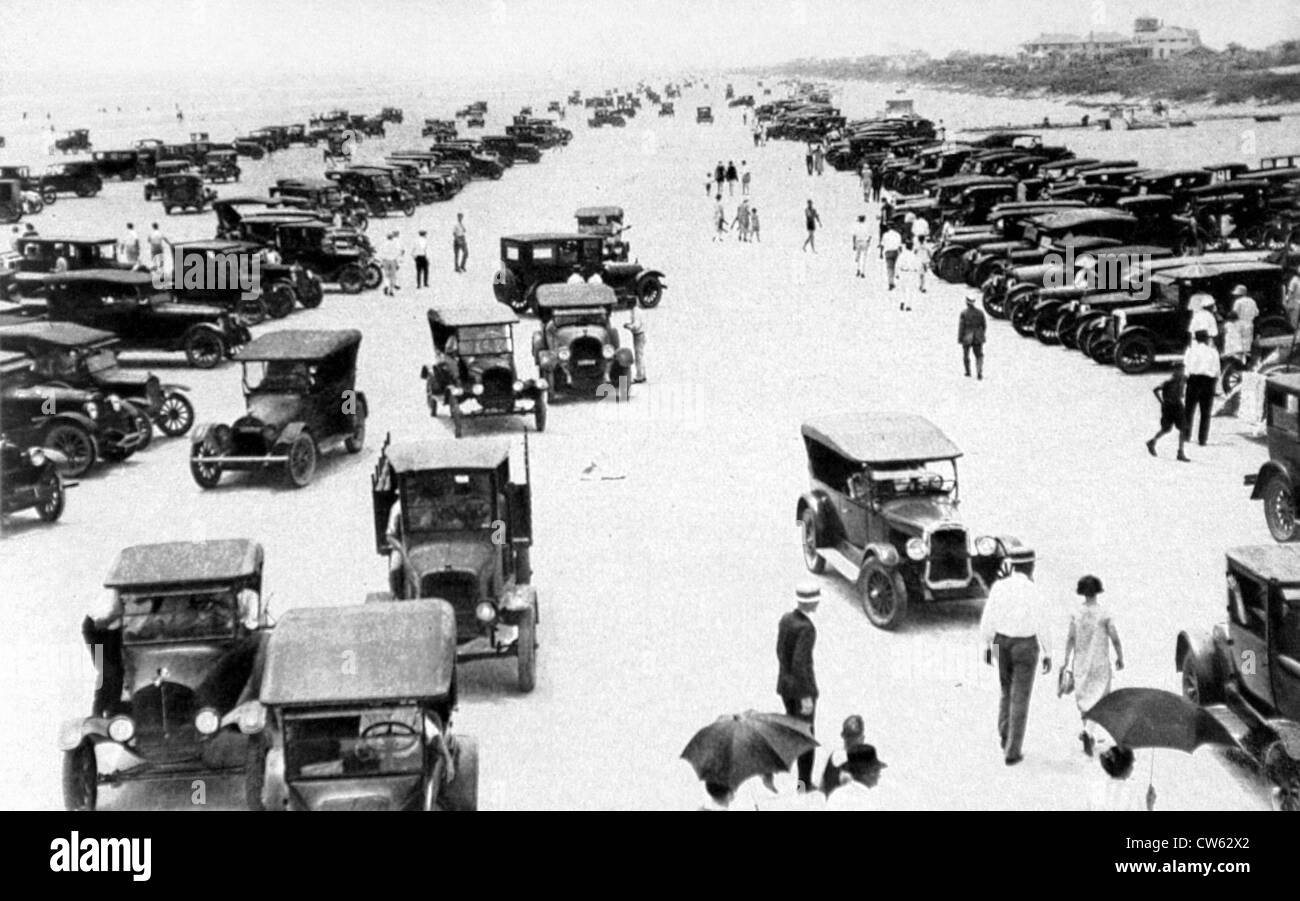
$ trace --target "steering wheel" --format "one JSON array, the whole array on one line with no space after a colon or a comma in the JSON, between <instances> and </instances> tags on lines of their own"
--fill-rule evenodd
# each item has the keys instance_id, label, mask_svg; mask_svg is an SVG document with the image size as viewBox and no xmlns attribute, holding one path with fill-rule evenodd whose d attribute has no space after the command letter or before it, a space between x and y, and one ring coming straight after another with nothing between
<instances>
[{"instance_id":1,"label":"steering wheel","mask_svg":"<svg viewBox=\"0 0 1300 901\"><path fill-rule=\"evenodd\" d=\"M420 733L407 723L396 721L380 721L367 726L361 733L361 738L366 739L377 737L410 737L411 743L397 743L392 752L400 754L408 752L419 744Z\"/></svg>"}]
</instances>

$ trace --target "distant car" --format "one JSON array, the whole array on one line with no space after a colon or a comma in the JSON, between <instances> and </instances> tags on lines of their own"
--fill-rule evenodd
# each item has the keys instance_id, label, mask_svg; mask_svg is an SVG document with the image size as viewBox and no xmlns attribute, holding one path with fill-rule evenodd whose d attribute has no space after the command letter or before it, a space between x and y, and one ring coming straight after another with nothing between
<instances>
[{"instance_id":1,"label":"distant car","mask_svg":"<svg viewBox=\"0 0 1300 901\"><path fill-rule=\"evenodd\" d=\"M21 447L0 433L0 517L6 517L31 509L35 510L40 519L46 522L55 522L61 517L66 501L66 486L57 467L62 455L39 446Z\"/></svg>"},{"instance_id":2,"label":"distant car","mask_svg":"<svg viewBox=\"0 0 1300 901\"><path fill-rule=\"evenodd\" d=\"M607 285L543 285L537 291L537 309L543 325L533 336L533 355L542 378L549 387L555 391L593 398L604 398L616 391L616 399L626 399L630 388L630 373L634 358L632 349L621 346L617 328L611 323L610 314L617 302L613 291Z\"/></svg>"},{"instance_id":3,"label":"distant car","mask_svg":"<svg viewBox=\"0 0 1300 901\"><path fill-rule=\"evenodd\" d=\"M208 152L205 156L202 171L203 178L209 181L218 181L225 182L232 181L239 182L241 174L241 169L237 161L237 151L233 149L215 149Z\"/></svg>"},{"instance_id":4,"label":"distant car","mask_svg":"<svg viewBox=\"0 0 1300 901\"><path fill-rule=\"evenodd\" d=\"M390 595L398 599L441 598L453 607L458 661L516 657L516 683L522 693L534 690L539 612L537 592L531 581L531 484L511 479L510 441L503 439L472 438L461 441L386 441L371 481L377 554L396 556L390 571ZM391 544L387 528L394 505L400 502L396 544Z\"/></svg>"},{"instance_id":5,"label":"distant car","mask_svg":"<svg viewBox=\"0 0 1300 901\"><path fill-rule=\"evenodd\" d=\"M696 113L696 120L697 124L704 123L713 124L714 121L711 107L703 106L705 107L698 107Z\"/></svg>"},{"instance_id":6,"label":"distant car","mask_svg":"<svg viewBox=\"0 0 1300 901\"><path fill-rule=\"evenodd\" d=\"M169 215L175 210L193 210L201 213L217 198L217 194L213 189L206 187L201 176L193 173L170 174L156 177L156 193L162 203L165 214Z\"/></svg>"},{"instance_id":7,"label":"distant car","mask_svg":"<svg viewBox=\"0 0 1300 901\"><path fill-rule=\"evenodd\" d=\"M1183 695L1218 719L1244 750L1261 764L1267 778L1278 787L1281 809L1300 811L1300 646L1300 547L1271 545L1231 548L1226 553L1227 621L1206 629L1183 630L1176 639L1174 664L1181 676Z\"/></svg>"},{"instance_id":8,"label":"distant car","mask_svg":"<svg viewBox=\"0 0 1300 901\"><path fill-rule=\"evenodd\" d=\"M63 755L63 793L67 810L94 810L98 803L98 785L165 778L188 779L243 773L248 739L225 717L242 702L256 697L270 618L262 588L263 548L252 540L230 539L138 545L121 550L103 583L112 592L111 607L100 620L87 616L82 636L101 670L91 715L65 722L57 740ZM95 748L104 743L124 752L120 769L102 773Z\"/></svg>"},{"instance_id":9,"label":"distant car","mask_svg":"<svg viewBox=\"0 0 1300 901\"><path fill-rule=\"evenodd\" d=\"M103 182L96 164L90 161L70 161L50 165L40 179L42 197L52 190L57 193L72 193L81 198L94 196L103 190Z\"/></svg>"},{"instance_id":10,"label":"distant car","mask_svg":"<svg viewBox=\"0 0 1300 901\"><path fill-rule=\"evenodd\" d=\"M579 208L575 213L578 233L599 235L605 239L604 254L606 260L618 262L626 262L630 253L628 244L622 237L628 226L624 225L624 210L617 206L593 206Z\"/></svg>"},{"instance_id":11,"label":"distant car","mask_svg":"<svg viewBox=\"0 0 1300 901\"><path fill-rule=\"evenodd\" d=\"M501 267L494 277L494 292L498 301L521 313L535 306L537 290L541 285L566 283L575 273L584 278L599 274L605 285L613 289L619 306L639 305L648 309L658 305L666 288L664 274L656 270L647 269L636 263L606 261L605 237L591 234L540 233L505 236L501 240Z\"/></svg>"},{"instance_id":12,"label":"distant car","mask_svg":"<svg viewBox=\"0 0 1300 901\"><path fill-rule=\"evenodd\" d=\"M15 250L18 256L13 269L0 276L4 298L13 301L38 296L46 291L46 275L59 270L105 269L121 268L116 257L116 239L105 237L69 237L58 235L37 235L17 238Z\"/></svg>"},{"instance_id":13,"label":"distant car","mask_svg":"<svg viewBox=\"0 0 1300 901\"><path fill-rule=\"evenodd\" d=\"M43 177L34 175L28 165L0 165L0 179L12 179L17 181L17 192L6 192L15 194L6 202L17 208L6 221L17 221L21 216L23 208L20 196L22 192L37 192L46 206L54 204L58 199L58 192L55 186L43 184Z\"/></svg>"},{"instance_id":14,"label":"distant car","mask_svg":"<svg viewBox=\"0 0 1300 901\"><path fill-rule=\"evenodd\" d=\"M588 125L593 128L602 127L607 125L615 127L625 127L627 123L624 116L605 108L598 108L588 120Z\"/></svg>"},{"instance_id":15,"label":"distant car","mask_svg":"<svg viewBox=\"0 0 1300 901\"><path fill-rule=\"evenodd\" d=\"M117 177L124 181L130 181L150 171L152 167L152 160L143 156L138 149L125 149L123 150L95 151L92 155L92 160L101 179Z\"/></svg>"},{"instance_id":16,"label":"distant car","mask_svg":"<svg viewBox=\"0 0 1300 901\"><path fill-rule=\"evenodd\" d=\"M53 146L55 150L65 154L73 152L90 150L92 146L89 136L89 130L83 128L67 131L65 135L55 140Z\"/></svg>"},{"instance_id":17,"label":"distant car","mask_svg":"<svg viewBox=\"0 0 1300 901\"><path fill-rule=\"evenodd\" d=\"M317 276L296 263L269 263L259 257L263 248L257 243L210 239L199 241L177 242L173 244L173 257L181 263L182 278L173 278L172 289L178 300L216 305L239 312L247 324L257 324L267 318L281 319L293 311L298 302L306 309L318 308L323 298L323 284ZM190 265L207 271L222 272L227 276L225 284L188 288L184 286L184 273ZM230 278L230 265L251 267L250 259L258 257L256 286L246 292L236 278Z\"/></svg>"},{"instance_id":18,"label":"distant car","mask_svg":"<svg viewBox=\"0 0 1300 901\"><path fill-rule=\"evenodd\" d=\"M660 105L658 113L659 117L671 117L675 116L675 110L674 103L670 101L665 101Z\"/></svg>"},{"instance_id":19,"label":"distant car","mask_svg":"<svg viewBox=\"0 0 1300 901\"><path fill-rule=\"evenodd\" d=\"M259 696L231 716L250 737L247 770L247 807L256 810L412 810L475 811L478 806L478 747L473 737L454 735L449 727L456 704L456 616L447 602L433 598L398 602L374 601L355 606L294 608L282 616L269 640ZM356 668L334 666L338 659L352 659Z\"/></svg>"},{"instance_id":20,"label":"distant car","mask_svg":"<svg viewBox=\"0 0 1300 901\"><path fill-rule=\"evenodd\" d=\"M344 293L355 294L366 288L378 287L382 279L382 271L374 260L363 234L346 228L334 228L312 216L271 214L243 217L233 233L241 239L276 248L284 264L297 264L323 282L337 284Z\"/></svg>"},{"instance_id":21,"label":"distant car","mask_svg":"<svg viewBox=\"0 0 1300 901\"><path fill-rule=\"evenodd\" d=\"M960 516L956 460L963 454L939 429L918 415L899 413L855 412L821 416L803 423L802 436L808 459L812 487L800 497L794 513L800 525L805 565L812 573L823 573L828 564L857 587L864 612L872 623L882 629L895 629L904 621L909 604L986 598L1004 558L1031 564L1035 555L1012 536L972 536Z\"/></svg>"},{"instance_id":22,"label":"distant car","mask_svg":"<svg viewBox=\"0 0 1300 901\"><path fill-rule=\"evenodd\" d=\"M365 394L355 389L356 361L362 334L354 330L288 330L263 334L244 347L236 357L244 366L243 383L247 413L230 424L207 423L196 427L191 439L190 471L196 483L207 490L216 487L225 471L252 470L282 467L291 486L303 488L313 480L321 448L341 444L353 455L364 448L368 410Z\"/></svg>"},{"instance_id":23,"label":"distant car","mask_svg":"<svg viewBox=\"0 0 1300 901\"><path fill-rule=\"evenodd\" d=\"M155 164L153 178L145 183L143 187L143 193L145 201L150 201L160 197L159 180L178 175L189 174L194 171L194 165L187 159L164 159Z\"/></svg>"}]
</instances>

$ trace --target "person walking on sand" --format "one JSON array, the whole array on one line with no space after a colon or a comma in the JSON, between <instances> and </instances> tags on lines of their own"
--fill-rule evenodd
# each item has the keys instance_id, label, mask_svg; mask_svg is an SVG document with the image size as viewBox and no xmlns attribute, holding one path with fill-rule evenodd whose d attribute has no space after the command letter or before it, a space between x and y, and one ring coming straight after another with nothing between
<instances>
[{"instance_id":1,"label":"person walking on sand","mask_svg":"<svg viewBox=\"0 0 1300 901\"><path fill-rule=\"evenodd\" d=\"M1051 646L1049 610L1032 580L1033 557L1025 554L1004 557L999 570L1000 579L990 589L980 621L979 634L985 648L985 663L992 666L995 646L1001 693L997 726L1006 765L1015 765L1023 759L1022 748L1035 673L1041 649L1043 675L1051 671Z\"/></svg>"},{"instance_id":2,"label":"person walking on sand","mask_svg":"<svg viewBox=\"0 0 1300 901\"><path fill-rule=\"evenodd\" d=\"M808 142L806 146L805 159L807 174L811 176L814 172L813 151L813 146L811 142Z\"/></svg>"},{"instance_id":3,"label":"person walking on sand","mask_svg":"<svg viewBox=\"0 0 1300 901\"><path fill-rule=\"evenodd\" d=\"M635 384L645 383L647 379L645 365L645 348L646 340L644 323L638 316L637 306L634 304L631 309L629 321L623 325L631 334L633 341L635 376L633 382Z\"/></svg>"},{"instance_id":4,"label":"person walking on sand","mask_svg":"<svg viewBox=\"0 0 1300 901\"><path fill-rule=\"evenodd\" d=\"M1217 339L1219 332L1215 300L1210 294L1199 293L1192 296L1189 300L1188 305L1192 312L1188 325L1189 347L1194 343L1195 332L1204 330L1210 338Z\"/></svg>"},{"instance_id":5,"label":"person walking on sand","mask_svg":"<svg viewBox=\"0 0 1300 901\"><path fill-rule=\"evenodd\" d=\"M133 223L127 222L125 231L118 242L118 260L124 265L133 269L139 265L140 260L141 244L139 235L135 231Z\"/></svg>"},{"instance_id":6,"label":"person walking on sand","mask_svg":"<svg viewBox=\"0 0 1300 901\"><path fill-rule=\"evenodd\" d=\"M808 199L805 214L807 236L801 250L805 252L811 247L814 254L817 253L815 245L815 233L816 229L820 224L820 218L815 208L811 199Z\"/></svg>"},{"instance_id":7,"label":"person walking on sand","mask_svg":"<svg viewBox=\"0 0 1300 901\"><path fill-rule=\"evenodd\" d=\"M721 195L725 181L726 174L726 170L721 160L719 160L714 171L715 193Z\"/></svg>"},{"instance_id":8,"label":"person walking on sand","mask_svg":"<svg viewBox=\"0 0 1300 901\"><path fill-rule=\"evenodd\" d=\"M982 380L982 374L984 357L983 348L986 336L987 321L983 311L978 308L976 295L967 295L966 306L959 317L958 341L962 348L963 363L966 377L970 377L971 373L970 359L974 355L978 380Z\"/></svg>"},{"instance_id":9,"label":"person walking on sand","mask_svg":"<svg viewBox=\"0 0 1300 901\"><path fill-rule=\"evenodd\" d=\"M1254 345L1254 325L1259 312L1257 303L1250 295L1245 285L1239 284L1234 287L1232 292L1233 302L1229 317L1230 322L1225 331L1224 356L1237 356L1248 365Z\"/></svg>"},{"instance_id":10,"label":"person walking on sand","mask_svg":"<svg viewBox=\"0 0 1300 901\"><path fill-rule=\"evenodd\" d=\"M715 196L715 205L713 213L713 219L714 229L713 242L722 241L727 231L727 221L725 211L721 202L721 193Z\"/></svg>"},{"instance_id":11,"label":"person walking on sand","mask_svg":"<svg viewBox=\"0 0 1300 901\"><path fill-rule=\"evenodd\" d=\"M814 164L817 176L824 175L825 151L825 145L819 140L814 146Z\"/></svg>"},{"instance_id":12,"label":"person walking on sand","mask_svg":"<svg viewBox=\"0 0 1300 901\"><path fill-rule=\"evenodd\" d=\"M380 248L379 257L384 278L383 283L383 293L387 296L393 296L394 292L401 289L397 283L400 258L405 253L399 241L399 233L394 231L388 233L385 240Z\"/></svg>"},{"instance_id":13,"label":"person walking on sand","mask_svg":"<svg viewBox=\"0 0 1300 901\"><path fill-rule=\"evenodd\" d=\"M878 165L873 164L870 170L872 201L878 203L881 198L881 170Z\"/></svg>"},{"instance_id":14,"label":"person walking on sand","mask_svg":"<svg viewBox=\"0 0 1300 901\"><path fill-rule=\"evenodd\" d=\"M1092 756L1095 740L1091 730L1094 724L1083 716L1110 691L1112 678L1110 647L1115 649L1114 670L1121 671L1124 667L1122 645L1116 628L1108 610L1096 600L1104 590L1100 579L1092 575L1086 575L1077 582L1076 593L1084 599L1072 614L1061 669L1071 674L1076 703L1083 723L1080 737L1085 755Z\"/></svg>"},{"instance_id":15,"label":"person walking on sand","mask_svg":"<svg viewBox=\"0 0 1300 901\"><path fill-rule=\"evenodd\" d=\"M866 214L860 214L852 236L852 244L854 253L856 269L855 277L860 278L865 278L866 263L870 245L870 231L866 223Z\"/></svg>"},{"instance_id":16,"label":"person walking on sand","mask_svg":"<svg viewBox=\"0 0 1300 901\"><path fill-rule=\"evenodd\" d=\"M911 311L912 290L911 285L912 276L918 266L916 254L911 242L909 241L903 243L898 254L896 265L896 274L902 282L903 290L899 305L900 311Z\"/></svg>"},{"instance_id":17,"label":"person walking on sand","mask_svg":"<svg viewBox=\"0 0 1300 901\"><path fill-rule=\"evenodd\" d=\"M889 224L882 233L879 245L880 251L884 258L885 262L889 290L895 290L898 260L903 244L901 235Z\"/></svg>"},{"instance_id":18,"label":"person walking on sand","mask_svg":"<svg viewBox=\"0 0 1300 901\"><path fill-rule=\"evenodd\" d=\"M162 234L158 222L153 222L147 239L149 252L150 268L155 271L163 271L166 259L166 247L169 242Z\"/></svg>"},{"instance_id":19,"label":"person walking on sand","mask_svg":"<svg viewBox=\"0 0 1300 901\"><path fill-rule=\"evenodd\" d=\"M738 173L734 161L729 161L726 170L725 175L728 188L728 196L734 196L734 191L738 181Z\"/></svg>"},{"instance_id":20,"label":"person walking on sand","mask_svg":"<svg viewBox=\"0 0 1300 901\"><path fill-rule=\"evenodd\" d=\"M751 173L747 165L747 161L742 160L741 169L741 177L742 195L747 197L750 193L751 177Z\"/></svg>"},{"instance_id":21,"label":"person walking on sand","mask_svg":"<svg viewBox=\"0 0 1300 901\"><path fill-rule=\"evenodd\" d=\"M428 288L428 276L429 272L428 249L427 230L420 229L413 247L412 252L415 268L416 289Z\"/></svg>"},{"instance_id":22,"label":"person walking on sand","mask_svg":"<svg viewBox=\"0 0 1300 901\"><path fill-rule=\"evenodd\" d=\"M747 200L743 199L738 206L736 216L731 225L738 228L738 240L746 243L749 239L749 208Z\"/></svg>"},{"instance_id":23,"label":"person walking on sand","mask_svg":"<svg viewBox=\"0 0 1300 901\"><path fill-rule=\"evenodd\" d=\"M464 217L463 212L457 212L457 221L453 229L453 245L454 271L464 273L467 261L468 253L466 229L463 221Z\"/></svg>"},{"instance_id":24,"label":"person walking on sand","mask_svg":"<svg viewBox=\"0 0 1300 901\"><path fill-rule=\"evenodd\" d=\"M927 294L927 273L930 268L932 256L929 241L918 237L914 242L914 249L915 261L919 282L919 291ZM917 222L926 222L923 218Z\"/></svg>"},{"instance_id":25,"label":"person walking on sand","mask_svg":"<svg viewBox=\"0 0 1300 901\"><path fill-rule=\"evenodd\" d=\"M872 200L873 178L872 171L868 164L864 162L861 166L859 171L859 175L863 198L863 203L870 203Z\"/></svg>"},{"instance_id":26,"label":"person walking on sand","mask_svg":"<svg viewBox=\"0 0 1300 901\"><path fill-rule=\"evenodd\" d=\"M1187 432L1186 409L1184 403L1184 395L1186 387L1185 369L1182 363L1177 363L1169 378L1153 389L1153 393L1160 403L1161 415L1159 430L1145 445L1152 456L1157 456L1156 446L1159 439L1172 430L1177 430L1178 442L1177 460L1189 463L1184 451Z\"/></svg>"},{"instance_id":27,"label":"person walking on sand","mask_svg":"<svg viewBox=\"0 0 1300 901\"><path fill-rule=\"evenodd\" d=\"M751 207L749 212L751 239L755 242L761 242L760 225L758 211L756 207Z\"/></svg>"},{"instance_id":28,"label":"person walking on sand","mask_svg":"<svg viewBox=\"0 0 1300 901\"><path fill-rule=\"evenodd\" d=\"M782 700L786 714L809 723L810 731L814 726L816 702L818 694L813 661L813 652L816 640L816 629L810 617L816 612L820 598L820 588L814 581L800 583L796 590L796 609L785 613L779 621L776 648L778 663L777 693ZM798 758L797 767L799 781L805 791L811 786L814 752L809 750Z\"/></svg>"},{"instance_id":29,"label":"person walking on sand","mask_svg":"<svg viewBox=\"0 0 1300 901\"><path fill-rule=\"evenodd\" d=\"M1205 446L1208 439L1211 413L1217 382L1221 369L1221 362L1218 352L1209 340L1209 334L1203 329L1194 334L1194 343L1184 352L1183 365L1187 375L1185 432L1189 438L1193 421L1198 413L1200 417L1197 440L1200 446Z\"/></svg>"}]
</instances>

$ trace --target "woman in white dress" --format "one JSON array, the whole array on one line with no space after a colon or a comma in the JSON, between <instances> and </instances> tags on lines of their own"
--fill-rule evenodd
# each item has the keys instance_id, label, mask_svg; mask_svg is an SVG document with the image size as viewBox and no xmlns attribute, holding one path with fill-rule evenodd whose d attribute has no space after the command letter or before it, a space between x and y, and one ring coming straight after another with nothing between
<instances>
[{"instance_id":1,"label":"woman in white dress","mask_svg":"<svg viewBox=\"0 0 1300 901\"><path fill-rule=\"evenodd\" d=\"M1110 645L1115 645L1115 670L1123 670L1123 651L1118 633L1108 610L1099 603L1096 597L1104 591L1100 579L1090 574L1079 579L1076 591L1084 600L1072 613L1062 667L1073 674L1074 692L1081 717L1110 691L1112 676ZM1093 724L1085 718L1080 736L1085 754L1092 755L1094 742L1091 730Z\"/></svg>"}]
</instances>

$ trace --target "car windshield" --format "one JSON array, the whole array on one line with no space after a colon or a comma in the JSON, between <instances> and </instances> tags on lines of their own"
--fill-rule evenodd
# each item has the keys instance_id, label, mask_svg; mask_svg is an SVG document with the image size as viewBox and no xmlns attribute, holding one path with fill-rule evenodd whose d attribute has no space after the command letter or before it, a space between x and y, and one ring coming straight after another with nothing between
<instances>
[{"instance_id":1,"label":"car windshield","mask_svg":"<svg viewBox=\"0 0 1300 901\"><path fill-rule=\"evenodd\" d=\"M909 496L948 495L956 487L956 471L953 461L913 461L881 466L873 466L870 471L872 494L878 500Z\"/></svg>"},{"instance_id":2,"label":"car windshield","mask_svg":"<svg viewBox=\"0 0 1300 901\"><path fill-rule=\"evenodd\" d=\"M423 772L423 718L418 707L404 706L345 713L333 713L285 717L285 764L287 778L346 778L364 775L388 775Z\"/></svg>"},{"instance_id":3,"label":"car windshield","mask_svg":"<svg viewBox=\"0 0 1300 901\"><path fill-rule=\"evenodd\" d=\"M33 372L44 378L55 379L70 379L80 374L77 354L72 351L64 351L54 350L37 357L32 367Z\"/></svg>"},{"instance_id":4,"label":"car windshield","mask_svg":"<svg viewBox=\"0 0 1300 901\"><path fill-rule=\"evenodd\" d=\"M493 528L492 475L486 472L459 473L449 472L408 473L403 477L401 498L407 528L409 532L483 530Z\"/></svg>"},{"instance_id":5,"label":"car windshield","mask_svg":"<svg viewBox=\"0 0 1300 901\"><path fill-rule=\"evenodd\" d=\"M187 640L230 636L236 626L236 603L233 590L227 587L219 589L161 592L125 592L121 594L123 640L127 642L147 642Z\"/></svg>"},{"instance_id":6,"label":"car windshield","mask_svg":"<svg viewBox=\"0 0 1300 901\"><path fill-rule=\"evenodd\" d=\"M556 327L587 326L605 327L607 323L606 315L603 309L593 309L559 313L554 314L551 321Z\"/></svg>"},{"instance_id":7,"label":"car windshield","mask_svg":"<svg viewBox=\"0 0 1300 901\"><path fill-rule=\"evenodd\" d=\"M508 354L512 352L509 326L504 324L463 327L458 330L459 355L464 356L495 355Z\"/></svg>"},{"instance_id":8,"label":"car windshield","mask_svg":"<svg viewBox=\"0 0 1300 901\"><path fill-rule=\"evenodd\" d=\"M317 366L306 361L284 360L250 361L244 364L243 384L246 393L281 393L304 394L310 392L316 380Z\"/></svg>"}]
</instances>

